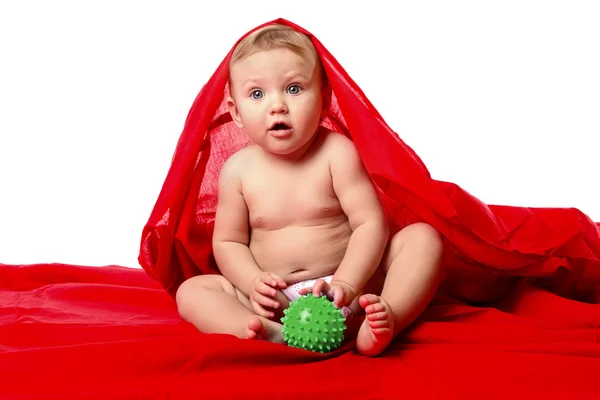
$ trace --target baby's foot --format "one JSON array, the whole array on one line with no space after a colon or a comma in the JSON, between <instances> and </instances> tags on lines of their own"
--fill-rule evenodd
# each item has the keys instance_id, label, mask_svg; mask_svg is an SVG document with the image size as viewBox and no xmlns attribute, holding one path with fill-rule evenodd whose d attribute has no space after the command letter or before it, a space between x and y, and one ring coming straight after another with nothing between
<instances>
[{"instance_id":1,"label":"baby's foot","mask_svg":"<svg viewBox=\"0 0 600 400\"><path fill-rule=\"evenodd\" d=\"M276 343L284 343L281 331L282 325L276 322L266 319L261 318L257 316L253 316L248 323L246 331L246 338L251 339L264 340Z\"/></svg>"},{"instance_id":2,"label":"baby's foot","mask_svg":"<svg viewBox=\"0 0 600 400\"><path fill-rule=\"evenodd\" d=\"M366 316L362 324L358 333L356 346L359 353L369 356L374 356L379 354L385 350L393 338L394 330L394 318L389 304L381 297L371 294L360 296L359 302L360 306L365 310Z\"/></svg>"}]
</instances>

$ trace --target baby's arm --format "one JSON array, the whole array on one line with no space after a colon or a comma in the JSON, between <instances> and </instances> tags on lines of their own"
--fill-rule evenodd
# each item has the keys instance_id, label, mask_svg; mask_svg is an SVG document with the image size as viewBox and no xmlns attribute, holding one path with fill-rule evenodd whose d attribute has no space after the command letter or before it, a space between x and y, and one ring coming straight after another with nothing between
<instances>
[{"instance_id":1,"label":"baby's arm","mask_svg":"<svg viewBox=\"0 0 600 400\"><path fill-rule=\"evenodd\" d=\"M380 264L388 239L389 232L386 218L375 190L352 141L342 135L335 135L330 163L330 168L335 192L340 202L341 206L349 221L350 226L353 231L344 257L332 280L332 284L337 280L349 285L356 295L362 290Z\"/></svg>"},{"instance_id":2,"label":"baby's arm","mask_svg":"<svg viewBox=\"0 0 600 400\"><path fill-rule=\"evenodd\" d=\"M215 224L212 243L215 259L221 272L230 282L247 296L251 293L253 279L261 272L248 247L249 241L248 210L242 194L241 183L235 155L224 164L220 173L218 185L218 200L215 218Z\"/></svg>"},{"instance_id":3,"label":"baby's arm","mask_svg":"<svg viewBox=\"0 0 600 400\"><path fill-rule=\"evenodd\" d=\"M219 179L218 199L212 245L216 262L223 276L251 300L255 312L269 316L272 312L267 312L259 305L276 308L280 305L273 299L277 293L277 288L285 286L285 282L279 277L263 272L256 263L248 247L249 243L248 209L242 194L242 189L239 172L241 168L238 158L234 155L226 162L221 171Z\"/></svg>"}]
</instances>

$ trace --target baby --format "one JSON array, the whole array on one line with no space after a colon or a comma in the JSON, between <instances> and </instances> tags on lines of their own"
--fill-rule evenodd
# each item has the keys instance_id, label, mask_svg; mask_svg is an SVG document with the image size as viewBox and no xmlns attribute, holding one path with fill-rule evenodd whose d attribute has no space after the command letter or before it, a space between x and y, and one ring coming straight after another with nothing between
<instances>
[{"instance_id":1,"label":"baby","mask_svg":"<svg viewBox=\"0 0 600 400\"><path fill-rule=\"evenodd\" d=\"M233 121L249 136L253 144L237 152L226 161L220 173L213 242L214 255L222 275L202 275L191 278L180 286L176 298L180 315L203 332L231 334L240 338L259 339L282 343L280 316L291 300L308 293L326 296L349 315L366 316L356 335L356 348L361 354L373 356L384 351L396 334L413 322L430 302L439 283L441 271L442 242L436 230L425 224L412 224L391 236L378 196L351 140L339 133L329 131L320 126L321 119L327 114L331 93L320 59L309 38L286 25L270 25L252 33L235 48L230 64L230 95L227 102Z\"/></svg>"}]
</instances>

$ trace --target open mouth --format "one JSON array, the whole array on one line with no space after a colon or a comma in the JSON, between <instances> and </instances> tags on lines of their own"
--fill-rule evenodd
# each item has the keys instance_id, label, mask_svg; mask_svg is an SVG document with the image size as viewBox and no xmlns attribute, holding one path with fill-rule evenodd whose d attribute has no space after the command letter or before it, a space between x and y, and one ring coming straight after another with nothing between
<instances>
[{"instance_id":1,"label":"open mouth","mask_svg":"<svg viewBox=\"0 0 600 400\"><path fill-rule=\"evenodd\" d=\"M291 127L285 123L275 123L270 129L270 130L275 131L283 131L291 129Z\"/></svg>"}]
</instances>

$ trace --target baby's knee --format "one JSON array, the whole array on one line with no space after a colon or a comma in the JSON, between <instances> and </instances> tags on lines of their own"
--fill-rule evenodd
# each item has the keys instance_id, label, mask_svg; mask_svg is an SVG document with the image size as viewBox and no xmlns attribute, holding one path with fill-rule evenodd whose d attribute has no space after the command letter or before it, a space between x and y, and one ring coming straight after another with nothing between
<instances>
[{"instance_id":1,"label":"baby's knee","mask_svg":"<svg viewBox=\"0 0 600 400\"><path fill-rule=\"evenodd\" d=\"M196 305L203 291L209 290L216 291L221 290L225 292L233 292L235 295L235 289L233 286L227 279L220 275L199 275L188 279L181 284L177 290L175 298L179 314L185 319L188 314L197 308Z\"/></svg>"},{"instance_id":2,"label":"baby's knee","mask_svg":"<svg viewBox=\"0 0 600 400\"><path fill-rule=\"evenodd\" d=\"M441 254L443 247L443 242L442 238L440 234L435 228L430 225L426 223L416 223L406 228L410 230L410 235L413 241L417 244L425 247L431 252L437 253Z\"/></svg>"},{"instance_id":3,"label":"baby's knee","mask_svg":"<svg viewBox=\"0 0 600 400\"><path fill-rule=\"evenodd\" d=\"M399 250L405 246L409 246L414 249L425 249L428 253L441 256L443 249L443 241L441 236L435 228L426 223L416 223L408 226L399 232L391 239L390 248Z\"/></svg>"},{"instance_id":4,"label":"baby's knee","mask_svg":"<svg viewBox=\"0 0 600 400\"><path fill-rule=\"evenodd\" d=\"M413 225L413 230L412 235L418 252L428 259L427 265L430 267L429 272L431 276L436 278L436 282L440 279L443 272L442 264L443 252L443 240L441 235L435 228L428 224L424 223L418 223Z\"/></svg>"},{"instance_id":5,"label":"baby's knee","mask_svg":"<svg viewBox=\"0 0 600 400\"><path fill-rule=\"evenodd\" d=\"M408 232L409 240L413 248L413 254L415 259L420 259L420 268L422 268L422 273L428 277L427 281L437 284L442 280L444 272L442 261L443 259L443 241L442 237L438 231L430 225L425 223L418 223L405 228L411 230Z\"/></svg>"},{"instance_id":6,"label":"baby's knee","mask_svg":"<svg viewBox=\"0 0 600 400\"><path fill-rule=\"evenodd\" d=\"M382 263L384 272L387 272L398 258L409 259L422 265L422 268L428 267L427 274L439 275L443 272L441 264L443 252L443 241L441 236L437 230L430 225L425 223L416 223L406 227L397 233L391 238Z\"/></svg>"},{"instance_id":7,"label":"baby's knee","mask_svg":"<svg viewBox=\"0 0 600 400\"><path fill-rule=\"evenodd\" d=\"M201 284L203 276L195 276L184 281L179 287L176 292L175 298L178 311L180 315L183 319L187 319L187 315L189 312L189 310L193 308L193 300L197 291L197 289Z\"/></svg>"}]
</instances>

